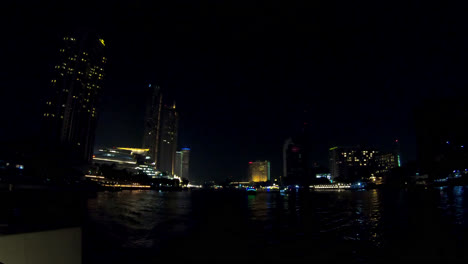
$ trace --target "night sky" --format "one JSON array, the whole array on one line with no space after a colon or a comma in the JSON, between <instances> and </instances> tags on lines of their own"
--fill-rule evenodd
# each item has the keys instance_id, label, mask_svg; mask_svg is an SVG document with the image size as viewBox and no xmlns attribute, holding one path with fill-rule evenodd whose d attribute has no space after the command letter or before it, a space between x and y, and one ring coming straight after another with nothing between
<instances>
[{"instance_id":1,"label":"night sky","mask_svg":"<svg viewBox=\"0 0 468 264\"><path fill-rule=\"evenodd\" d=\"M52 71L62 37L79 28L90 28L101 33L106 42L108 62L96 138L96 147L142 147L144 92L148 84L159 85L176 103L180 113L179 147L191 147L191 173L194 180L222 180L228 177L239 179L246 176L248 160L270 160L273 178L282 174L282 145L285 139L298 131L304 121L310 125L312 160L328 167L328 148L337 145L367 144L385 151L390 150L393 139L400 139L403 163L416 159L415 140L412 111L425 98L466 95L468 62L468 39L467 6L452 3L421 1L400 3L376 1L172 1L114 1L110 3L78 2L66 4L43 1L32 3L18 1L3 5L0 21L2 26L0 73L0 108L2 115L0 134L2 141L31 139L39 129L41 100L45 100Z\"/></svg>"}]
</instances>

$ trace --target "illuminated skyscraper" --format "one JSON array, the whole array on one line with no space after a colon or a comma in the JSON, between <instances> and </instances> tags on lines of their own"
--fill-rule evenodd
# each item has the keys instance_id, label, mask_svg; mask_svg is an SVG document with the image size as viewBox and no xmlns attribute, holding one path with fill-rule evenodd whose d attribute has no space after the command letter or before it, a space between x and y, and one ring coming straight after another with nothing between
<instances>
[{"instance_id":1,"label":"illuminated skyscraper","mask_svg":"<svg viewBox=\"0 0 468 264\"><path fill-rule=\"evenodd\" d=\"M163 102L163 96L160 87L156 86L152 87L150 83L149 87L152 91L152 95L148 99L145 120L143 143L143 148L148 148L151 156L157 169L172 175L175 173L175 163L177 143L178 125L178 112L177 114L175 103L171 106L165 105Z\"/></svg>"},{"instance_id":2,"label":"illuminated skyscraper","mask_svg":"<svg viewBox=\"0 0 468 264\"><path fill-rule=\"evenodd\" d=\"M42 138L49 147L58 147L64 155L74 160L90 162L93 152L97 115L97 105L104 77L104 65L107 59L104 55L105 45L104 40L95 34L87 32L81 35L64 37L62 45L59 51L59 59L54 67L53 77L50 84L54 92L45 103L43 118Z\"/></svg>"},{"instance_id":3,"label":"illuminated skyscraper","mask_svg":"<svg viewBox=\"0 0 468 264\"><path fill-rule=\"evenodd\" d=\"M176 153L175 168L175 175L180 176L178 177L184 178L190 180L189 175L189 167L190 153L190 149L188 148L182 148L181 151L177 151Z\"/></svg>"},{"instance_id":4,"label":"illuminated skyscraper","mask_svg":"<svg viewBox=\"0 0 468 264\"><path fill-rule=\"evenodd\" d=\"M249 173L248 178L249 176L249 181L254 182L265 182L270 180L270 162L266 161L256 161L254 162L249 162Z\"/></svg>"}]
</instances>

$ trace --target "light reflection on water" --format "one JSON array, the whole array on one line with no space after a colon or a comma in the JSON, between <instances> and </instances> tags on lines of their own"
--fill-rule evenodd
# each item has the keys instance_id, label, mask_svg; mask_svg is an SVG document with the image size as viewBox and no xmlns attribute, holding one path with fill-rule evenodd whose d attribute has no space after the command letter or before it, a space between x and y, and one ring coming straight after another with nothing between
<instances>
[{"instance_id":1,"label":"light reflection on water","mask_svg":"<svg viewBox=\"0 0 468 264\"><path fill-rule=\"evenodd\" d=\"M102 192L98 194L97 198L88 200L88 213L90 222L97 225L99 231L99 235L109 236L112 241L116 243L120 243L123 248L148 248L157 247L161 240L160 238L175 236L187 230L188 217L191 209L191 200L180 192L170 192L172 193L143 190L129 190L131 191L113 192Z\"/></svg>"},{"instance_id":2,"label":"light reflection on water","mask_svg":"<svg viewBox=\"0 0 468 264\"><path fill-rule=\"evenodd\" d=\"M439 207L445 215L453 219L453 223L460 225L467 225L467 214L465 197L467 196L466 191L467 186L455 186L451 188L443 187L439 188L440 200Z\"/></svg>"},{"instance_id":3,"label":"light reflection on water","mask_svg":"<svg viewBox=\"0 0 468 264\"><path fill-rule=\"evenodd\" d=\"M290 259L295 256L305 260L334 258L339 256L361 262L390 256L408 260L421 259L449 260L466 258L463 252L467 249L463 240L467 235L467 187L458 186L439 189L414 190L321 191L285 195L275 192L252 195L236 192L187 191L182 192L128 191L113 193L99 193L97 198L88 200L88 216L91 229L88 236L95 241L90 243L98 248L107 250L133 248L151 248L150 255L165 252L176 252L181 249L200 258L207 256L205 250L210 249L213 255L238 257L235 252L277 253L276 258Z\"/></svg>"}]
</instances>

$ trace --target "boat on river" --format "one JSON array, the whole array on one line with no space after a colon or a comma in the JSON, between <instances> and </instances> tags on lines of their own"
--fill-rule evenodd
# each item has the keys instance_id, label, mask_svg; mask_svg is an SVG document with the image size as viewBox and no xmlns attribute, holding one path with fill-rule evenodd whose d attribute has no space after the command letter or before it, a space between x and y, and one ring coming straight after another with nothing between
<instances>
[{"instance_id":1,"label":"boat on river","mask_svg":"<svg viewBox=\"0 0 468 264\"><path fill-rule=\"evenodd\" d=\"M246 190L247 194L256 194L257 192L257 188L252 186L248 186L250 187L246 187Z\"/></svg>"}]
</instances>

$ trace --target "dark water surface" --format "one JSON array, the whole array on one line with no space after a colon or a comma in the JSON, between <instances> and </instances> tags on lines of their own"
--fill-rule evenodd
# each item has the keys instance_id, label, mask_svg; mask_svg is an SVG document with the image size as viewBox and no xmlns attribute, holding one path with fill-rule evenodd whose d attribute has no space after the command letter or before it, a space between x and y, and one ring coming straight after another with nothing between
<instances>
[{"instance_id":1,"label":"dark water surface","mask_svg":"<svg viewBox=\"0 0 468 264\"><path fill-rule=\"evenodd\" d=\"M84 257L85 263L163 263L159 261L216 262L264 262L328 262L343 261L355 263L434 261L439 262L463 262L468 260L468 186L457 186L422 190L318 191L287 195L276 193L260 193L253 195L237 192L198 190L177 192L139 191L101 192L94 198L88 198L85 222L83 228Z\"/></svg>"}]
</instances>

